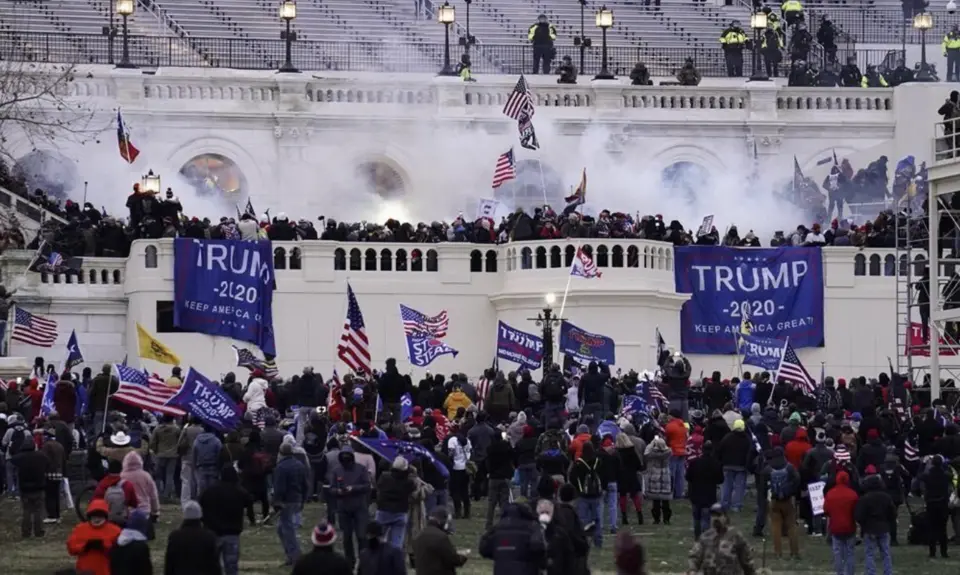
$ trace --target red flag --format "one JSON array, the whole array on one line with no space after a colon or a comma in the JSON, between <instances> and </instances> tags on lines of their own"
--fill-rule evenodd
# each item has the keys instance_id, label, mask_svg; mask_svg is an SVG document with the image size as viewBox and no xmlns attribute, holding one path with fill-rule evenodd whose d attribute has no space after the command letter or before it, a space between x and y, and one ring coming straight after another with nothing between
<instances>
[{"instance_id":1,"label":"red flag","mask_svg":"<svg viewBox=\"0 0 960 575\"><path fill-rule=\"evenodd\" d=\"M120 110L118 108L117 117L117 132L119 151L122 158L130 164L134 163L140 152L133 144L130 140L129 134L123 121Z\"/></svg>"}]
</instances>

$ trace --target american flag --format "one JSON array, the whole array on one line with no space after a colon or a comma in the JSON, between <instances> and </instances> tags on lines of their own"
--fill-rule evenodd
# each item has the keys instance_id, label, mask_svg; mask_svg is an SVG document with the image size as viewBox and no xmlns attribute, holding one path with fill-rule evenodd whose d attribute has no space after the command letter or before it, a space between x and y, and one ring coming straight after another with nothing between
<instances>
[{"instance_id":1,"label":"american flag","mask_svg":"<svg viewBox=\"0 0 960 575\"><path fill-rule=\"evenodd\" d=\"M11 339L20 342L41 347L52 347L57 338L57 322L29 312L18 307L15 311L15 319Z\"/></svg>"},{"instance_id":2,"label":"american flag","mask_svg":"<svg viewBox=\"0 0 960 575\"><path fill-rule=\"evenodd\" d=\"M489 392L492 381L485 377L480 378L475 385L477 396L477 407L479 411L483 411L485 402Z\"/></svg>"},{"instance_id":3,"label":"american flag","mask_svg":"<svg viewBox=\"0 0 960 575\"><path fill-rule=\"evenodd\" d=\"M655 381L648 381L644 384L646 393L647 393L649 400L661 406L666 406L669 402L666 396L661 391L657 382Z\"/></svg>"},{"instance_id":4,"label":"american flag","mask_svg":"<svg viewBox=\"0 0 960 575\"><path fill-rule=\"evenodd\" d=\"M359 373L371 373L371 356L369 350L369 345L362 313L352 288L348 285L348 308L343 331L337 350L339 358L352 370Z\"/></svg>"},{"instance_id":5,"label":"american flag","mask_svg":"<svg viewBox=\"0 0 960 575\"><path fill-rule=\"evenodd\" d=\"M110 397L128 404L152 412L158 412L177 417L185 415L185 411L165 404L179 392L178 388L169 387L159 378L125 365L116 364L114 367L117 372L119 383L118 391Z\"/></svg>"},{"instance_id":6,"label":"american flag","mask_svg":"<svg viewBox=\"0 0 960 575\"><path fill-rule=\"evenodd\" d=\"M796 386L806 395L813 396L816 389L816 381L807 371L800 361L795 351L788 341L785 348L778 371L778 377Z\"/></svg>"},{"instance_id":7,"label":"american flag","mask_svg":"<svg viewBox=\"0 0 960 575\"><path fill-rule=\"evenodd\" d=\"M603 274L598 271L597 267L593 261L583 250L582 245L578 250L571 266L570 275L588 278L600 278Z\"/></svg>"},{"instance_id":8,"label":"american flag","mask_svg":"<svg viewBox=\"0 0 960 575\"><path fill-rule=\"evenodd\" d=\"M436 339L443 338L447 333L449 325L449 319L446 310L442 310L438 315L431 317L401 304L400 307L404 330L405 335L426 335Z\"/></svg>"},{"instance_id":9,"label":"american flag","mask_svg":"<svg viewBox=\"0 0 960 575\"><path fill-rule=\"evenodd\" d=\"M492 182L492 187L497 188L506 182L516 178L515 159L513 149L512 148L499 156L496 163L494 176Z\"/></svg>"},{"instance_id":10,"label":"american flag","mask_svg":"<svg viewBox=\"0 0 960 575\"><path fill-rule=\"evenodd\" d=\"M53 269L63 264L63 258L61 254L55 251L50 254L48 259L48 263Z\"/></svg>"},{"instance_id":11,"label":"american flag","mask_svg":"<svg viewBox=\"0 0 960 575\"><path fill-rule=\"evenodd\" d=\"M259 369L264 372L266 379L273 379L279 376L279 372L275 360L261 360L250 350L244 348L240 348L233 346L237 362L237 366L246 368L251 371Z\"/></svg>"},{"instance_id":12,"label":"american flag","mask_svg":"<svg viewBox=\"0 0 960 575\"><path fill-rule=\"evenodd\" d=\"M529 90L524 76L521 75L515 87L509 96L507 101L503 109L504 114L514 120L518 121L525 116L529 119L533 117L534 113L534 105L532 96Z\"/></svg>"},{"instance_id":13,"label":"american flag","mask_svg":"<svg viewBox=\"0 0 960 575\"><path fill-rule=\"evenodd\" d=\"M911 438L909 437L905 439L903 448L904 460L910 462L918 461L920 458L920 454L919 450L913 442Z\"/></svg>"}]
</instances>

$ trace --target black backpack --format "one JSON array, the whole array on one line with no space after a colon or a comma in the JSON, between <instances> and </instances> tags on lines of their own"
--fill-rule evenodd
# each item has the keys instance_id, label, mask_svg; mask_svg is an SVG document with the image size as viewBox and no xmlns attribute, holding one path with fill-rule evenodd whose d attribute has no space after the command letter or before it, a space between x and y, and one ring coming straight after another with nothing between
<instances>
[{"instance_id":1,"label":"black backpack","mask_svg":"<svg viewBox=\"0 0 960 575\"><path fill-rule=\"evenodd\" d=\"M581 465L587 470L585 475L580 484L580 488L581 496L589 498L596 498L602 496L603 487L597 469L599 463L599 459L594 460L593 466L589 465L582 459L578 459L577 463Z\"/></svg>"},{"instance_id":2,"label":"black backpack","mask_svg":"<svg viewBox=\"0 0 960 575\"><path fill-rule=\"evenodd\" d=\"M18 454L22 449L25 437L25 433L23 427L18 427L14 429L9 445L9 452L11 456Z\"/></svg>"}]
</instances>

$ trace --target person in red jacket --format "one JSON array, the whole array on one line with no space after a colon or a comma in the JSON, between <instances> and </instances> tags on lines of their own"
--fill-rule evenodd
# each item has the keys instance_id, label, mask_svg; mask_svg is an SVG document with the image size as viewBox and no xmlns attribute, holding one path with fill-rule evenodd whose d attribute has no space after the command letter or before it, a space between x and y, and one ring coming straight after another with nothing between
<instances>
[{"instance_id":1,"label":"person in red jacket","mask_svg":"<svg viewBox=\"0 0 960 575\"><path fill-rule=\"evenodd\" d=\"M836 485L826 493L823 510L825 516L829 519L828 527L831 537L835 571L839 575L849 575L854 573L855 564L856 532L855 510L859 497L856 491L849 486L850 478L848 473L844 471L838 471L836 478Z\"/></svg>"},{"instance_id":2,"label":"person in red jacket","mask_svg":"<svg viewBox=\"0 0 960 575\"><path fill-rule=\"evenodd\" d=\"M42 404L43 392L39 387L39 382L35 377L30 379L25 395L30 399L30 416L29 421L32 421L38 417L39 417Z\"/></svg>"},{"instance_id":3,"label":"person in red jacket","mask_svg":"<svg viewBox=\"0 0 960 575\"><path fill-rule=\"evenodd\" d=\"M122 479L120 475L122 471L122 462L111 459L108 464L108 473L98 484L93 495L92 500L104 500L108 489L119 483L123 491L127 513L122 518L125 522L125 516L131 511L137 508L139 503L135 488L133 484ZM111 509L111 521L117 523L121 523L121 518L116 516Z\"/></svg>"},{"instance_id":4,"label":"person in red jacket","mask_svg":"<svg viewBox=\"0 0 960 575\"><path fill-rule=\"evenodd\" d=\"M54 392L54 406L62 421L69 425L73 425L76 416L77 394L74 384L69 378L69 374L65 374L57 383Z\"/></svg>"}]
</instances>

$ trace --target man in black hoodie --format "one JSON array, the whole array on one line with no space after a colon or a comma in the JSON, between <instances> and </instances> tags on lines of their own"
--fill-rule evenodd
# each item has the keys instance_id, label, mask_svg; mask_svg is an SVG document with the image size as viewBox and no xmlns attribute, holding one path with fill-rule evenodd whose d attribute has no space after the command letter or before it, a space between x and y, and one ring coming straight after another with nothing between
<instances>
[{"instance_id":1,"label":"man in black hoodie","mask_svg":"<svg viewBox=\"0 0 960 575\"><path fill-rule=\"evenodd\" d=\"M885 485L881 476L874 473L864 478L862 483L863 495L859 498L855 510L855 518L861 529L866 553L865 567L867 573L874 573L874 554L879 552L884 565L884 574L892 573L892 558L890 552L890 538L891 526L896 520L896 508L892 499L885 489Z\"/></svg>"},{"instance_id":2,"label":"man in black hoodie","mask_svg":"<svg viewBox=\"0 0 960 575\"><path fill-rule=\"evenodd\" d=\"M203 513L200 504L195 501L188 501L183 507L183 521L180 527L169 534L164 563L164 575L180 575L187 573L198 575L221 575L221 569L216 534L202 526Z\"/></svg>"},{"instance_id":3,"label":"man in black hoodie","mask_svg":"<svg viewBox=\"0 0 960 575\"><path fill-rule=\"evenodd\" d=\"M400 374L396 365L396 359L392 358L387 358L385 370L380 376L377 388L385 410L390 412L393 421L397 423L401 423L401 401L403 394L409 391L407 383L404 377Z\"/></svg>"},{"instance_id":4,"label":"man in black hoodie","mask_svg":"<svg viewBox=\"0 0 960 575\"><path fill-rule=\"evenodd\" d=\"M490 529L493 523L495 509L499 505L501 510L505 509L510 500L510 485L514 472L514 455L510 445L501 434L495 434L487 451L487 467L489 475L489 484L488 506L486 516L486 529Z\"/></svg>"},{"instance_id":5,"label":"man in black hoodie","mask_svg":"<svg viewBox=\"0 0 960 575\"><path fill-rule=\"evenodd\" d=\"M537 575L545 564L546 542L543 531L532 511L524 504L508 504L504 510L498 523L481 537L479 548L481 556L494 561L493 574L507 573L518 575Z\"/></svg>"},{"instance_id":6,"label":"man in black hoodie","mask_svg":"<svg viewBox=\"0 0 960 575\"><path fill-rule=\"evenodd\" d=\"M205 490L200 497L199 501L203 514L203 524L216 535L218 552L223 565L224 575L237 575L240 553L240 535L243 530L243 518L246 508L254 503L253 496L239 485L239 477L233 465L227 464L222 467L220 482Z\"/></svg>"},{"instance_id":7,"label":"man in black hoodie","mask_svg":"<svg viewBox=\"0 0 960 575\"><path fill-rule=\"evenodd\" d=\"M717 501L717 487L724 482L724 474L722 465L714 456L712 442L707 441L703 443L701 456L693 460L689 465L686 471L686 478L693 517L695 539L699 539L701 534L710 528L710 509Z\"/></svg>"},{"instance_id":8,"label":"man in black hoodie","mask_svg":"<svg viewBox=\"0 0 960 575\"><path fill-rule=\"evenodd\" d=\"M928 535L929 554L931 558L935 557L936 548L939 544L941 558L948 558L947 549L947 521L950 513L949 506L950 493L955 489L952 478L952 469L945 464L941 456L935 454L930 460L926 468L919 477L919 481L925 502L927 518L930 531Z\"/></svg>"},{"instance_id":9,"label":"man in black hoodie","mask_svg":"<svg viewBox=\"0 0 960 575\"><path fill-rule=\"evenodd\" d=\"M585 419L592 414L595 422L594 429L602 420L605 410L603 406L604 389L608 376L600 371L597 361L591 361L588 367L588 372L582 378L578 388L579 402L582 406L581 417Z\"/></svg>"}]
</instances>

